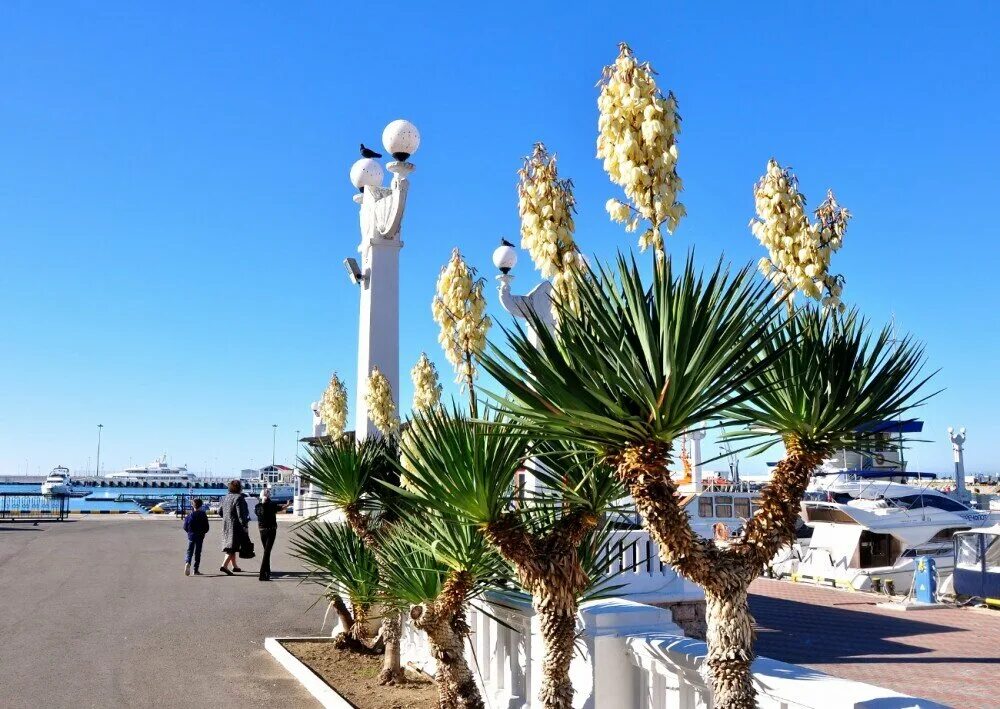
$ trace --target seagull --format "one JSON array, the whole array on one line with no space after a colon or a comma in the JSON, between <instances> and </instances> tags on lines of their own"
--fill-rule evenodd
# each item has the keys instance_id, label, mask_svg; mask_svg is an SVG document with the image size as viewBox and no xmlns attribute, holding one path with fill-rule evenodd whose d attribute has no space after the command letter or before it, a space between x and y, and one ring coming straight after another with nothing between
<instances>
[{"instance_id":1,"label":"seagull","mask_svg":"<svg viewBox=\"0 0 1000 709\"><path fill-rule=\"evenodd\" d=\"M360 153L363 158L381 158L382 155L366 147L362 142L360 145Z\"/></svg>"},{"instance_id":2,"label":"seagull","mask_svg":"<svg viewBox=\"0 0 1000 709\"><path fill-rule=\"evenodd\" d=\"M510 247L514 247L514 244L510 242L504 238L501 238L501 245Z\"/></svg>"}]
</instances>

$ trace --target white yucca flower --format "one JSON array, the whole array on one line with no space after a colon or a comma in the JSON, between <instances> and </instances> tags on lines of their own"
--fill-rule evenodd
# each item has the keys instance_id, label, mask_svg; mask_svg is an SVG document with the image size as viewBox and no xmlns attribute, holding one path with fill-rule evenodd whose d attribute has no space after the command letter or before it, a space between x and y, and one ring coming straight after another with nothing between
<instances>
[{"instance_id":1,"label":"white yucca flower","mask_svg":"<svg viewBox=\"0 0 1000 709\"><path fill-rule=\"evenodd\" d=\"M326 435L335 437L339 437L345 430L348 412L347 389L338 376L334 373L327 388L324 392L320 401L319 412L320 418L326 428Z\"/></svg>"},{"instance_id":2,"label":"white yucca flower","mask_svg":"<svg viewBox=\"0 0 1000 709\"><path fill-rule=\"evenodd\" d=\"M810 223L806 211L806 198L798 189L797 179L789 169L782 167L772 158L766 172L754 188L756 216L750 223L751 231L768 251L768 256L760 260L758 267L763 274L787 293L790 302L796 291L821 302L824 306L844 310L845 306L840 301L844 278L829 272L831 254L842 247L850 213L836 202L832 191L828 192L826 199L814 213L818 221Z\"/></svg>"},{"instance_id":3,"label":"white yucca flower","mask_svg":"<svg viewBox=\"0 0 1000 709\"><path fill-rule=\"evenodd\" d=\"M643 219L651 225L640 235L639 244L642 250L652 246L660 257L664 252L663 229L672 234L687 211L678 198L683 186L676 168L678 159L677 136L680 131L680 118L675 97L671 92L664 96L657 86L654 72L648 63L639 63L626 43L622 43L615 63L605 68L600 83L597 153L612 181L622 187L629 203L609 199L606 207L612 220L625 224L626 231L635 232Z\"/></svg>"},{"instance_id":4,"label":"white yucca flower","mask_svg":"<svg viewBox=\"0 0 1000 709\"><path fill-rule=\"evenodd\" d=\"M485 282L476 277L476 271L465 262L459 250L455 248L448 263L442 268L437 281L437 293L432 304L433 318L440 328L439 341L449 361L455 368L457 375L456 381L466 386L471 394L475 376L475 358L485 349L487 332L492 323L485 313L486 303L483 293Z\"/></svg>"},{"instance_id":5,"label":"white yucca flower","mask_svg":"<svg viewBox=\"0 0 1000 709\"><path fill-rule=\"evenodd\" d=\"M551 280L554 300L576 308L578 304L577 279L581 270L581 256L574 240L574 222L575 202L571 180L559 180L555 156L549 154L543 143L537 143L531 156L525 158L523 167L518 172L518 205L521 222L522 247L526 249L543 277ZM553 316L559 311L553 303Z\"/></svg>"},{"instance_id":6,"label":"white yucca flower","mask_svg":"<svg viewBox=\"0 0 1000 709\"><path fill-rule=\"evenodd\" d=\"M369 418L377 429L385 436L394 435L399 429L399 420L393 400L390 383L383 373L376 367L372 371L368 380L365 399L369 412Z\"/></svg>"},{"instance_id":7,"label":"white yucca flower","mask_svg":"<svg viewBox=\"0 0 1000 709\"><path fill-rule=\"evenodd\" d=\"M413 407L414 413L420 413L432 410L440 404L442 392L437 369L426 353L421 353L420 357L411 371L411 378L414 386Z\"/></svg>"}]
</instances>

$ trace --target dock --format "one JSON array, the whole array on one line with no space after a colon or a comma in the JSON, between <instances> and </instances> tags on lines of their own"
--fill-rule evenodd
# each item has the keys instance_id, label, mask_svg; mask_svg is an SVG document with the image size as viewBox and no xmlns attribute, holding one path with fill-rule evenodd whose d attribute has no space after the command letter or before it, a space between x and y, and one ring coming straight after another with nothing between
<instances>
[{"instance_id":1,"label":"dock","mask_svg":"<svg viewBox=\"0 0 1000 709\"><path fill-rule=\"evenodd\" d=\"M995 688L1000 670L1000 612L974 608L941 608L902 612L880 608L875 604L889 599L873 594L830 589L806 584L760 578L750 588L750 605L757 624L757 653L776 659L806 666L847 679L864 682L937 701L959 709L993 709L999 705Z\"/></svg>"}]
</instances>

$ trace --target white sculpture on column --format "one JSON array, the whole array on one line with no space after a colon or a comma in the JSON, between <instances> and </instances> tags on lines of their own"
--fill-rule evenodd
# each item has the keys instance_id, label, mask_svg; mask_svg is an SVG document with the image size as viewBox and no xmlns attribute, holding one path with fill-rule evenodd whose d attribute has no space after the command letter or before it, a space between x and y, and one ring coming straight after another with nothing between
<instances>
[{"instance_id":1,"label":"white sculpture on column","mask_svg":"<svg viewBox=\"0 0 1000 709\"><path fill-rule=\"evenodd\" d=\"M326 434L326 426L322 419L320 411L321 402L317 401L311 404L312 416L312 435L314 438L318 438Z\"/></svg>"},{"instance_id":2,"label":"white sculpture on column","mask_svg":"<svg viewBox=\"0 0 1000 709\"><path fill-rule=\"evenodd\" d=\"M493 253L493 263L501 272L497 279L500 284L498 290L501 303L505 310L516 318L526 320L529 338L533 345L537 346L537 335L530 316L532 312L551 331L556 326L551 312L552 290L551 282L545 280L524 296L512 295L511 284L514 277L510 272L517 262L517 255L511 243L502 238L501 245Z\"/></svg>"},{"instance_id":3,"label":"white sculpture on column","mask_svg":"<svg viewBox=\"0 0 1000 709\"><path fill-rule=\"evenodd\" d=\"M694 486L694 492L702 492L702 477L703 479L701 448L701 441L706 437L706 432L704 428L698 428L687 432L687 436L693 441L692 482Z\"/></svg>"},{"instance_id":4,"label":"white sculpture on column","mask_svg":"<svg viewBox=\"0 0 1000 709\"><path fill-rule=\"evenodd\" d=\"M361 288L355 418L355 434L358 441L376 431L369 418L365 394L370 373L376 367L385 375L391 386L394 403L398 406L399 388L399 251L403 245L400 234L409 186L408 176L416 168L406 160L418 149L420 138L416 128L407 121L397 120L389 124L383 133L383 145L397 159L386 166L393 175L389 188L382 187L383 170L373 158L363 158L355 163L351 170L351 181L360 192L353 198L360 206L360 223L361 239L358 249L361 256L360 268L352 258L346 261L352 279Z\"/></svg>"},{"instance_id":5,"label":"white sculpture on column","mask_svg":"<svg viewBox=\"0 0 1000 709\"><path fill-rule=\"evenodd\" d=\"M966 440L966 430L963 426L956 434L953 427L948 427L947 431L952 444L955 469L956 491L956 495L959 499L964 501L967 496L965 485L964 456L964 444Z\"/></svg>"}]
</instances>

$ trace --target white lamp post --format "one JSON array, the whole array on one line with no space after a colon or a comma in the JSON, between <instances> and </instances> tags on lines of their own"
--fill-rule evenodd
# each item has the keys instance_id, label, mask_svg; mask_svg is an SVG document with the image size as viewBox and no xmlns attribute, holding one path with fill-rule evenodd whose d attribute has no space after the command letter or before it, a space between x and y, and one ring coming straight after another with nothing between
<instances>
[{"instance_id":1,"label":"white lamp post","mask_svg":"<svg viewBox=\"0 0 1000 709\"><path fill-rule=\"evenodd\" d=\"M953 427L948 427L947 431L952 444L955 469L956 490L956 494L959 499L964 501L966 498L965 479L964 462L964 444L966 440L966 429L962 426L957 434Z\"/></svg>"},{"instance_id":2,"label":"white lamp post","mask_svg":"<svg viewBox=\"0 0 1000 709\"><path fill-rule=\"evenodd\" d=\"M513 316L527 321L529 338L533 345L537 345L537 337L530 314L532 313L551 331L556 326L551 312L552 286L548 280L543 281L526 295L521 296L513 295L510 287L514 276L509 273L517 263L517 254L512 244L502 239L501 244L493 253L493 262L500 272L497 278L500 284L498 290L501 303L505 310Z\"/></svg>"},{"instance_id":3,"label":"white lamp post","mask_svg":"<svg viewBox=\"0 0 1000 709\"><path fill-rule=\"evenodd\" d=\"M360 191L353 199L360 205L360 265L351 258L346 261L351 279L361 289L358 351L357 401L355 409L355 435L359 441L374 432L365 398L369 375L376 366L389 380L394 402L398 407L399 384L399 252L403 245L400 234L409 185L408 175L415 169L409 158L419 147L420 137L416 127L404 120L396 120L387 125L382 136L384 148L396 159L385 166L394 175L388 188L382 187L383 173L378 161L364 157L352 165L350 175L352 184Z\"/></svg>"}]
</instances>

